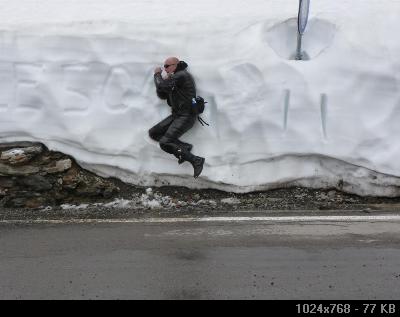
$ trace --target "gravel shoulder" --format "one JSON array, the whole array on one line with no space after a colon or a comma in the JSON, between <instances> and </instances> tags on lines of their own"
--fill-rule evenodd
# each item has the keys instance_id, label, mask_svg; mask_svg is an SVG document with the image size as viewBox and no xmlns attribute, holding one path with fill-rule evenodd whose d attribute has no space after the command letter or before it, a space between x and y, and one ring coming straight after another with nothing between
<instances>
[{"instance_id":1,"label":"gravel shoulder","mask_svg":"<svg viewBox=\"0 0 400 317\"><path fill-rule=\"evenodd\" d=\"M142 188L121 183L118 196L110 199L95 199L88 197L81 197L59 206L53 206L34 208L0 208L0 220L47 219L122 219L136 217L156 217L215 216L238 216L277 215L281 216L302 215L338 215L364 215L368 214L397 213L400 209L400 198L359 197L334 190L318 190L299 187L244 194L235 194L212 190L194 190L178 187Z\"/></svg>"}]
</instances>

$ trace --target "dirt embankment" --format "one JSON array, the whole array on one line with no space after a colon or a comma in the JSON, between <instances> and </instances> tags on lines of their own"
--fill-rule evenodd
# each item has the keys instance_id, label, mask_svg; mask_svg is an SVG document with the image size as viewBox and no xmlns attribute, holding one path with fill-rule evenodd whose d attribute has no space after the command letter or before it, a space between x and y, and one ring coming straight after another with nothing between
<instances>
[{"instance_id":1,"label":"dirt embankment","mask_svg":"<svg viewBox=\"0 0 400 317\"><path fill-rule=\"evenodd\" d=\"M42 144L26 142L19 142L15 143L0 144L0 205L4 207L19 207L36 208L42 206L53 206L68 202L87 200L102 200L111 198L118 194L120 190L118 186L112 181L103 179L89 172L84 170L70 157L62 153L50 151Z\"/></svg>"},{"instance_id":2,"label":"dirt embankment","mask_svg":"<svg viewBox=\"0 0 400 317\"><path fill-rule=\"evenodd\" d=\"M170 212L223 211L258 210L362 210L367 212L375 210L400 210L400 198L359 197L330 189L321 190L302 188L284 188L262 192L243 194L228 193L215 190L194 190L178 187L144 188L126 184L116 179L105 179L83 169L77 164L73 158L59 152L50 151L42 144L27 142L0 144L0 207L7 208L41 208L50 207L55 209L60 208L95 208L128 209L137 211L158 210Z\"/></svg>"}]
</instances>

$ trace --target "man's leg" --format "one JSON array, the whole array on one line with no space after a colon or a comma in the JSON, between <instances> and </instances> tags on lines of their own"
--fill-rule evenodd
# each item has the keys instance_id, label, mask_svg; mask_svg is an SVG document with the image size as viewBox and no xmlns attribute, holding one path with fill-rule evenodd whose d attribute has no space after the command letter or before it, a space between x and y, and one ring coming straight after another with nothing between
<instances>
[{"instance_id":1,"label":"man's leg","mask_svg":"<svg viewBox=\"0 0 400 317\"><path fill-rule=\"evenodd\" d=\"M169 116L160 122L149 130L149 137L155 141L159 142L160 140L164 135L165 134L172 123L174 119L172 115Z\"/></svg>"},{"instance_id":2,"label":"man's leg","mask_svg":"<svg viewBox=\"0 0 400 317\"><path fill-rule=\"evenodd\" d=\"M171 114L170 116L160 122L149 130L149 137L155 141L159 142L160 140L164 135L165 134L175 118ZM176 143L190 152L191 151L193 146L191 144L183 142L177 139ZM181 164L184 162L180 157L176 156L179 159L178 163Z\"/></svg>"},{"instance_id":3,"label":"man's leg","mask_svg":"<svg viewBox=\"0 0 400 317\"><path fill-rule=\"evenodd\" d=\"M183 142L177 140L195 124L196 118L192 116L179 116L172 122L167 131L164 135L160 140L160 147L166 152L175 155L181 162L187 161L191 163L194 169L194 176L197 177L199 176L202 170L204 162L204 158L198 157L191 154L186 147L182 145Z\"/></svg>"},{"instance_id":4,"label":"man's leg","mask_svg":"<svg viewBox=\"0 0 400 317\"><path fill-rule=\"evenodd\" d=\"M178 139L177 142L178 145L182 147L185 147L190 153L191 149L192 151L193 145L185 142L183 142Z\"/></svg>"},{"instance_id":5,"label":"man's leg","mask_svg":"<svg viewBox=\"0 0 400 317\"><path fill-rule=\"evenodd\" d=\"M193 147L193 145L188 143L183 142L179 140L177 140L177 144L182 148L184 148L187 152L191 152L191 151ZM181 164L185 162L185 161L182 157L178 157L178 163Z\"/></svg>"},{"instance_id":6,"label":"man's leg","mask_svg":"<svg viewBox=\"0 0 400 317\"><path fill-rule=\"evenodd\" d=\"M185 146L183 146L182 142L178 139L191 128L192 128L195 122L195 118L191 116L179 116L174 118L172 122L165 133L160 140L160 146L165 152L176 155L176 154L180 153L179 151L185 150Z\"/></svg>"}]
</instances>

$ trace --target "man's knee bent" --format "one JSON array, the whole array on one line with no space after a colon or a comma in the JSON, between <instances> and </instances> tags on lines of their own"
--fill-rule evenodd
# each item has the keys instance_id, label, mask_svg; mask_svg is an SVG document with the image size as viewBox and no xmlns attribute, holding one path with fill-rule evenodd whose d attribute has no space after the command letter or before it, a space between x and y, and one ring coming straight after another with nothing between
<instances>
[{"instance_id":1,"label":"man's knee bent","mask_svg":"<svg viewBox=\"0 0 400 317\"><path fill-rule=\"evenodd\" d=\"M160 147L162 150L168 153L173 154L177 151L177 147L172 140L163 136L159 141Z\"/></svg>"},{"instance_id":2,"label":"man's knee bent","mask_svg":"<svg viewBox=\"0 0 400 317\"><path fill-rule=\"evenodd\" d=\"M160 148L164 151L170 154L175 154L175 150L173 146L170 145L172 144L164 143L160 142Z\"/></svg>"},{"instance_id":3,"label":"man's knee bent","mask_svg":"<svg viewBox=\"0 0 400 317\"><path fill-rule=\"evenodd\" d=\"M159 142L161 138L161 136L154 130L156 129L151 128L153 129L151 129L148 131L149 137L155 141Z\"/></svg>"}]
</instances>

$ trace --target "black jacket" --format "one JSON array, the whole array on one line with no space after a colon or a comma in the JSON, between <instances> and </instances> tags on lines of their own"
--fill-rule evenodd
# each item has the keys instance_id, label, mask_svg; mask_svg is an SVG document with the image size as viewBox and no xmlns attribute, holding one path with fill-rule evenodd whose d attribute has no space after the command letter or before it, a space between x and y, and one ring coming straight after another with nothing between
<instances>
[{"instance_id":1,"label":"black jacket","mask_svg":"<svg viewBox=\"0 0 400 317\"><path fill-rule=\"evenodd\" d=\"M180 61L175 72L171 77L166 80L162 79L162 77L160 73L154 75L154 81L156 86L156 90L158 97L164 100L167 99L168 104L171 106L173 114L189 114L194 115L192 108L192 98L196 98L196 88L194 79L191 75L186 69L188 66L185 62Z\"/></svg>"}]
</instances>

